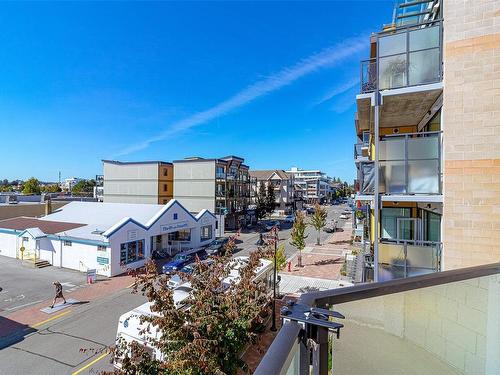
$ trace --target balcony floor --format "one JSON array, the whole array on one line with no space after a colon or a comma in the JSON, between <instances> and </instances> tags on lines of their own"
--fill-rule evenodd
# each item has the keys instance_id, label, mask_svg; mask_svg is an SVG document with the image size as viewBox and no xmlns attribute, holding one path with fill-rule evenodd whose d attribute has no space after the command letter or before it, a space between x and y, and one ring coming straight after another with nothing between
<instances>
[{"instance_id":1,"label":"balcony floor","mask_svg":"<svg viewBox=\"0 0 500 375\"><path fill-rule=\"evenodd\" d=\"M359 375L363 374L378 375L454 375L462 373L443 362L435 356L418 346L406 340L387 333L381 329L345 321L345 327L341 331L340 339L334 341L333 367L335 375Z\"/></svg>"}]
</instances>

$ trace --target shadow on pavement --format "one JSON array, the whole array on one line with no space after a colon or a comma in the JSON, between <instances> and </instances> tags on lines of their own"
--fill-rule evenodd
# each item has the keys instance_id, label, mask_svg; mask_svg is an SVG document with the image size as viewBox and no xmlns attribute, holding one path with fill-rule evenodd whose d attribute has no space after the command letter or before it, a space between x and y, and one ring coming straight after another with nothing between
<instances>
[{"instance_id":1,"label":"shadow on pavement","mask_svg":"<svg viewBox=\"0 0 500 375\"><path fill-rule=\"evenodd\" d=\"M37 330L25 324L20 323L12 320L6 317L0 316L0 350L22 341L28 335L32 333L37 332Z\"/></svg>"}]
</instances>

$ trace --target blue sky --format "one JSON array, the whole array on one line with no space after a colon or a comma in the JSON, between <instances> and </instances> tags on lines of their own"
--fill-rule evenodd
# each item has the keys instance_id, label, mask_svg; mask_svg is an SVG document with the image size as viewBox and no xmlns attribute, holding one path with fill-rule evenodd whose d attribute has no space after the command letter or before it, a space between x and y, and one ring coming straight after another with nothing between
<instances>
[{"instance_id":1,"label":"blue sky","mask_svg":"<svg viewBox=\"0 0 500 375\"><path fill-rule=\"evenodd\" d=\"M3 135L0 150L0 178L27 178L33 175L44 181L56 181L60 170L63 178L73 176L90 178L102 172L101 159L170 161L190 156L219 157L231 154L243 157L252 169L288 168L292 166L321 169L330 174L352 182L355 172L353 160L355 96L359 89L359 61L368 57L369 34L391 20L393 0L384 1L276 2L235 2L69 3L4 3L0 15L0 129Z\"/></svg>"}]
</instances>

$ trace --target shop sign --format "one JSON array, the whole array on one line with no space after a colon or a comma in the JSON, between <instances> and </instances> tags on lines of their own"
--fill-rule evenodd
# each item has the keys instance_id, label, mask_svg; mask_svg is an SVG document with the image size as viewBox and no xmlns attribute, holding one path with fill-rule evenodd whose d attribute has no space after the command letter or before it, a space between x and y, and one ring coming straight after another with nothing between
<instances>
[{"instance_id":1,"label":"shop sign","mask_svg":"<svg viewBox=\"0 0 500 375\"><path fill-rule=\"evenodd\" d=\"M161 225L160 230L162 232L174 231L180 229L188 227L188 222L179 222L181 223L169 224L165 225Z\"/></svg>"},{"instance_id":2,"label":"shop sign","mask_svg":"<svg viewBox=\"0 0 500 375\"><path fill-rule=\"evenodd\" d=\"M99 257L98 255L97 259L97 263L100 265L105 265L109 264L109 258L105 257Z\"/></svg>"}]
</instances>

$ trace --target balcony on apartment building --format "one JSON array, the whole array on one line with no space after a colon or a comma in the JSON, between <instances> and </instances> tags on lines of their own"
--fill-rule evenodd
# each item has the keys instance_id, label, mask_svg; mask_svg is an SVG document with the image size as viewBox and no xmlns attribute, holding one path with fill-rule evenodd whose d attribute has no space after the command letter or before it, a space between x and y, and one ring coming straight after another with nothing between
<instances>
[{"instance_id":1,"label":"balcony on apartment building","mask_svg":"<svg viewBox=\"0 0 500 375\"><path fill-rule=\"evenodd\" d=\"M379 281L383 281L409 277L441 271L441 259L442 243L431 241L399 240L395 241L381 240L378 247L379 254L378 258L379 264Z\"/></svg>"},{"instance_id":2,"label":"balcony on apartment building","mask_svg":"<svg viewBox=\"0 0 500 375\"><path fill-rule=\"evenodd\" d=\"M383 137L379 143L379 190L381 194L393 197L383 197L383 200L401 200L428 202L442 202L441 132L431 132L409 133L399 135L390 135ZM399 196L401 199L392 199Z\"/></svg>"},{"instance_id":3,"label":"balcony on apartment building","mask_svg":"<svg viewBox=\"0 0 500 375\"><path fill-rule=\"evenodd\" d=\"M302 294L297 304L288 306L281 311L283 325L253 375L308 375L312 373L317 375L378 374L413 374L442 375L471 374L478 375L497 374L500 367L500 299L500 263L459 269L389 281L358 285L336 289Z\"/></svg>"},{"instance_id":4,"label":"balcony on apartment building","mask_svg":"<svg viewBox=\"0 0 500 375\"><path fill-rule=\"evenodd\" d=\"M442 20L424 22L414 25L396 27L373 35L371 39L372 50L376 50L376 57L361 62L361 93L357 95L357 112L355 121L358 135L373 128L374 118L375 92L378 88L380 95L380 107L379 128L386 128L397 127L401 124L416 127L439 100L442 93Z\"/></svg>"}]
</instances>

